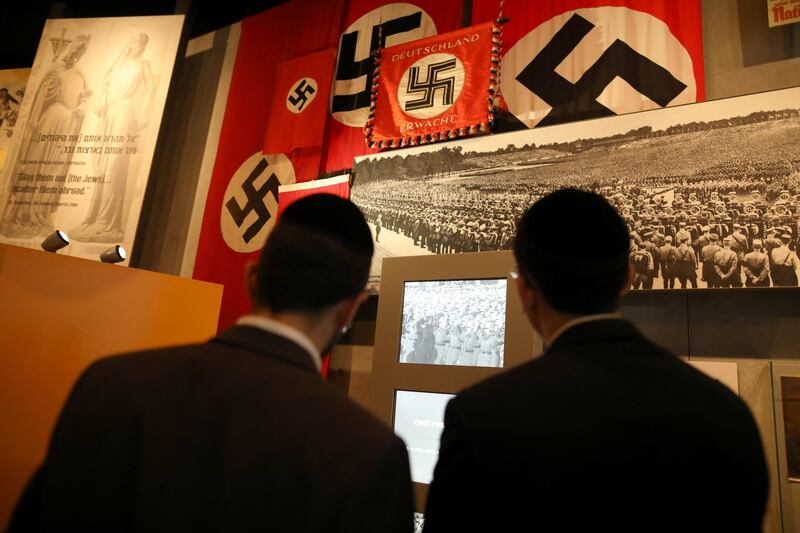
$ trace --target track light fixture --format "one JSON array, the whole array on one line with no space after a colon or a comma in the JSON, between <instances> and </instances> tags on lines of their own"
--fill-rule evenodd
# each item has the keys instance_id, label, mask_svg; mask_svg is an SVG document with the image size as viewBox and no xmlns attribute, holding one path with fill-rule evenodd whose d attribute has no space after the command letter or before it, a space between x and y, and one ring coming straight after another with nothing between
<instances>
[{"instance_id":1,"label":"track light fixture","mask_svg":"<svg viewBox=\"0 0 800 533\"><path fill-rule=\"evenodd\" d=\"M46 237L41 244L42 249L49 252L55 252L67 246L70 242L67 234L60 230L56 230Z\"/></svg>"},{"instance_id":2,"label":"track light fixture","mask_svg":"<svg viewBox=\"0 0 800 533\"><path fill-rule=\"evenodd\" d=\"M119 245L116 245L104 251L100 256L100 260L105 263L116 263L124 261L127 257L127 253L123 247Z\"/></svg>"}]
</instances>

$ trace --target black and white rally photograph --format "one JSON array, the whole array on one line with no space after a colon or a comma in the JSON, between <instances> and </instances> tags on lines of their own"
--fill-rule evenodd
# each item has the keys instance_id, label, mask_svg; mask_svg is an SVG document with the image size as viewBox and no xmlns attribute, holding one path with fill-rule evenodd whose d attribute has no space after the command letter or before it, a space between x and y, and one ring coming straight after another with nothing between
<instances>
[{"instance_id":1,"label":"black and white rally photograph","mask_svg":"<svg viewBox=\"0 0 800 533\"><path fill-rule=\"evenodd\" d=\"M486 367L502 368L504 360L505 318L507 287L506 279L488 279L484 280L459 280L406 282L404 290L399 361L405 363Z\"/></svg>"},{"instance_id":2,"label":"black and white rally photograph","mask_svg":"<svg viewBox=\"0 0 800 533\"><path fill-rule=\"evenodd\" d=\"M537 199L557 189L569 186L602 193L620 212L631 230L630 260L635 272L631 289L645 289L797 286L800 263L797 253L800 212L800 156L797 151L800 136L800 88L784 90L629 114L371 155L356 160L352 199L365 213L375 236L376 254L369 283L379 287L381 258L394 256L472 252L511 249L518 216ZM562 237L576 246L593 237L593 227L580 234L566 234Z\"/></svg>"}]
</instances>

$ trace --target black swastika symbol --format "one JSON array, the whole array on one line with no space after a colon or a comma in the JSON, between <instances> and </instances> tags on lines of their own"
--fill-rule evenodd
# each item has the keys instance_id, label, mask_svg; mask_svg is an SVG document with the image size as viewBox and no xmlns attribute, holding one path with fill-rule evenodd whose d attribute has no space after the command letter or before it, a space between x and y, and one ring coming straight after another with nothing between
<instances>
[{"instance_id":1,"label":"black swastika symbol","mask_svg":"<svg viewBox=\"0 0 800 533\"><path fill-rule=\"evenodd\" d=\"M374 61L371 56L359 61L355 61L356 48L358 42L359 32L355 31L342 35L339 53L339 61L336 74L336 80L353 80L365 75L367 79L362 90L356 94L334 95L331 107L333 113L369 107L374 69ZM413 30L421 27L422 13L418 12L412 14L387 21L379 25L373 26L369 50L374 51L385 46L387 37Z\"/></svg>"},{"instance_id":2,"label":"black swastika symbol","mask_svg":"<svg viewBox=\"0 0 800 533\"><path fill-rule=\"evenodd\" d=\"M271 217L264 198L271 193L277 202L278 190L280 182L273 172L263 186L257 190L254 186L254 182L268 166L267 160L262 158L243 183L242 189L248 199L245 206L241 207L234 196L224 204L237 226L241 227L247 217L251 212L256 211L258 217L245 231L242 237L245 243L249 243L260 231Z\"/></svg>"},{"instance_id":3,"label":"black swastika symbol","mask_svg":"<svg viewBox=\"0 0 800 533\"><path fill-rule=\"evenodd\" d=\"M414 94L423 93L419 99L406 102L405 107L405 111L415 110L433 107L435 98L437 91L442 91L442 105L452 105L454 96L455 78L452 77L443 79L439 79L439 74L456 68L456 59L452 58L447 60L436 63L429 64L427 67L427 74L426 81L422 82L419 81L419 67L412 67L410 70L407 91L408 94Z\"/></svg>"},{"instance_id":4,"label":"black swastika symbol","mask_svg":"<svg viewBox=\"0 0 800 533\"><path fill-rule=\"evenodd\" d=\"M305 79L303 79L294 90L294 95L289 95L288 100L298 111L302 111L309 99L308 95L316 92L315 88L307 83Z\"/></svg>"},{"instance_id":5,"label":"black swastika symbol","mask_svg":"<svg viewBox=\"0 0 800 533\"><path fill-rule=\"evenodd\" d=\"M669 71L637 52L627 44L617 39L574 85L555 72L556 67L563 62L584 37L594 28L594 24L579 15L574 14L532 61L521 72L516 79L553 108L536 126L543 126L616 114L595 100L616 76L622 78L638 91L663 107L667 105L686 88L685 84L674 77Z\"/></svg>"}]
</instances>

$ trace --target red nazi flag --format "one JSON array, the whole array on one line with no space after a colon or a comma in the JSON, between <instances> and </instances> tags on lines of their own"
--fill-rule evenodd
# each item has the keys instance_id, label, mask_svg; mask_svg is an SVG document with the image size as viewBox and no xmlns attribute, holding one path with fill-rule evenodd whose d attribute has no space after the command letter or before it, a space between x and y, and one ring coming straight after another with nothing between
<instances>
[{"instance_id":1,"label":"red nazi flag","mask_svg":"<svg viewBox=\"0 0 800 533\"><path fill-rule=\"evenodd\" d=\"M497 130L542 126L701 101L705 99L702 41L701 0L543 0L535 2L506 1L503 15L511 19L503 27L503 56L500 88L513 124ZM498 3L494 0L473 0L473 22L493 20L497 15Z\"/></svg>"},{"instance_id":2,"label":"red nazi flag","mask_svg":"<svg viewBox=\"0 0 800 533\"><path fill-rule=\"evenodd\" d=\"M322 146L328 114L327 110L336 52L336 49L327 49L317 53L285 61L278 66L272 101L263 150L264 154L290 153L295 149Z\"/></svg>"}]
</instances>

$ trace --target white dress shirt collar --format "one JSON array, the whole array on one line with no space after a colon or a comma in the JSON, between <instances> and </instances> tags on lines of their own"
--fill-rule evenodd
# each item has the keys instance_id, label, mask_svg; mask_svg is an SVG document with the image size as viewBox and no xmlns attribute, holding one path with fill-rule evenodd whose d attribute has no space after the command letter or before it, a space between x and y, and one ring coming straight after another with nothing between
<instances>
[{"instance_id":1,"label":"white dress shirt collar","mask_svg":"<svg viewBox=\"0 0 800 533\"><path fill-rule=\"evenodd\" d=\"M237 325L254 327L285 338L297 344L307 351L317 369L321 371L322 363L321 356L318 349L308 337L303 333L295 328L275 320L253 314L243 316L237 321Z\"/></svg>"},{"instance_id":2,"label":"white dress shirt collar","mask_svg":"<svg viewBox=\"0 0 800 533\"><path fill-rule=\"evenodd\" d=\"M581 316L564 324L551 335L550 339L546 341L546 346L551 346L556 340L559 337L568 330L578 325L600 320L617 319L621 319L622 315L618 312L612 313L605 313Z\"/></svg>"}]
</instances>

